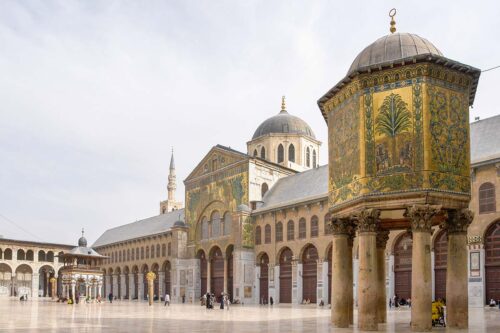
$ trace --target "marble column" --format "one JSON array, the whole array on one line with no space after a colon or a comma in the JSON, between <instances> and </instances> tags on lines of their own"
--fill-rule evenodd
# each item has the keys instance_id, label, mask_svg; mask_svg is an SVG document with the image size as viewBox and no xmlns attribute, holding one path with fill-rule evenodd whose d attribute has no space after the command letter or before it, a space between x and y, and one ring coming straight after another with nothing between
<instances>
[{"instance_id":1,"label":"marble column","mask_svg":"<svg viewBox=\"0 0 500 333\"><path fill-rule=\"evenodd\" d=\"M352 256L348 257L349 247L349 236L353 226L349 218L334 218L332 221L333 236L332 255L331 311L331 320L334 327L341 328L349 328L349 293L352 297L352 284L349 285L349 268L352 268Z\"/></svg>"},{"instance_id":2,"label":"marble column","mask_svg":"<svg viewBox=\"0 0 500 333\"><path fill-rule=\"evenodd\" d=\"M126 286L126 284L127 274L121 274L119 277L121 281L120 280L120 284L121 292L120 290L121 299L124 299L128 292Z\"/></svg>"},{"instance_id":3,"label":"marble column","mask_svg":"<svg viewBox=\"0 0 500 333\"><path fill-rule=\"evenodd\" d=\"M72 281L71 284L71 297L73 301L74 303L75 301L75 290L76 282Z\"/></svg>"},{"instance_id":4,"label":"marble column","mask_svg":"<svg viewBox=\"0 0 500 333\"><path fill-rule=\"evenodd\" d=\"M425 205L416 205L406 208L405 216L409 218L411 227L413 241L412 254L412 283L411 298L412 302L411 313L411 327L412 331L430 331L432 327L432 278L431 255L431 236L432 218L440 211L441 206Z\"/></svg>"},{"instance_id":5,"label":"marble column","mask_svg":"<svg viewBox=\"0 0 500 333\"><path fill-rule=\"evenodd\" d=\"M207 261L207 279L206 284L207 282L207 289L206 287L207 292L211 292L211 262L210 257Z\"/></svg>"},{"instance_id":6,"label":"marble column","mask_svg":"<svg viewBox=\"0 0 500 333\"><path fill-rule=\"evenodd\" d=\"M375 331L378 329L377 306L378 303L377 298L378 294L377 290L378 284L377 279L378 275L377 262L376 232L380 214L380 211L375 209L365 209L358 215L357 219L359 246L359 263L358 306L358 329L368 331Z\"/></svg>"},{"instance_id":7,"label":"marble column","mask_svg":"<svg viewBox=\"0 0 500 333\"><path fill-rule=\"evenodd\" d=\"M387 243L389 236L389 230L377 230L376 246L377 244L377 289L378 293L377 298L377 315L378 323L387 323L387 305L386 286L385 251Z\"/></svg>"},{"instance_id":8,"label":"marble column","mask_svg":"<svg viewBox=\"0 0 500 333\"><path fill-rule=\"evenodd\" d=\"M134 279L134 275L135 274L131 273L128 275L129 283L129 288L128 292L129 300L131 300L135 297L137 297L138 296L133 294L135 290Z\"/></svg>"},{"instance_id":9,"label":"marble column","mask_svg":"<svg viewBox=\"0 0 500 333\"><path fill-rule=\"evenodd\" d=\"M446 230L448 239L447 256L446 298L447 314L447 326L453 328L464 329L468 329L468 270L467 229L473 219L473 213L467 209L449 211L447 220L442 224L442 228Z\"/></svg>"},{"instance_id":10,"label":"marble column","mask_svg":"<svg viewBox=\"0 0 500 333\"><path fill-rule=\"evenodd\" d=\"M353 326L354 322L353 318L354 310L353 284L353 245L355 234L355 229L351 228L348 239L347 255L348 284L349 292L347 296L348 306L348 310L349 324Z\"/></svg>"},{"instance_id":11,"label":"marble column","mask_svg":"<svg viewBox=\"0 0 500 333\"><path fill-rule=\"evenodd\" d=\"M228 275L228 265L226 256L224 254L223 258L224 262L223 273L223 292L226 293L227 293L227 289Z\"/></svg>"}]
</instances>

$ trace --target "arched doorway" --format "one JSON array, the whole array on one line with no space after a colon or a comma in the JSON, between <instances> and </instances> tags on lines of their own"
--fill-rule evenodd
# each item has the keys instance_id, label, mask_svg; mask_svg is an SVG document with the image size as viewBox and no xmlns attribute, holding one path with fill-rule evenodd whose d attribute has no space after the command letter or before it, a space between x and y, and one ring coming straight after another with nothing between
<instances>
[{"instance_id":1,"label":"arched doorway","mask_svg":"<svg viewBox=\"0 0 500 333\"><path fill-rule=\"evenodd\" d=\"M139 271L137 266L133 266L132 271L133 276L133 280L134 286L133 284L134 291L132 300L133 299L138 299L139 295L138 297L139 278Z\"/></svg>"},{"instance_id":2,"label":"arched doorway","mask_svg":"<svg viewBox=\"0 0 500 333\"><path fill-rule=\"evenodd\" d=\"M113 274L114 272L112 268L109 268L108 271L108 275L110 290L107 292L113 294L113 298L115 295L115 291L116 293L114 286L114 281Z\"/></svg>"},{"instance_id":3,"label":"arched doorway","mask_svg":"<svg viewBox=\"0 0 500 333\"><path fill-rule=\"evenodd\" d=\"M279 258L280 268L280 297L279 299L280 303L291 303L292 295L292 262L293 254L291 250L287 247L281 253Z\"/></svg>"},{"instance_id":4,"label":"arched doorway","mask_svg":"<svg viewBox=\"0 0 500 333\"><path fill-rule=\"evenodd\" d=\"M149 270L148 266L146 265L147 264L143 265L141 272L142 273L143 291L143 299L146 300L148 299L148 287L147 274Z\"/></svg>"},{"instance_id":5,"label":"arched doorway","mask_svg":"<svg viewBox=\"0 0 500 333\"><path fill-rule=\"evenodd\" d=\"M50 297L52 292L52 285L50 282L50 278L54 277L54 270L51 266L45 265L39 269L39 279L38 292L38 296L43 297Z\"/></svg>"},{"instance_id":6,"label":"arched doorway","mask_svg":"<svg viewBox=\"0 0 500 333\"><path fill-rule=\"evenodd\" d=\"M328 298L328 304L331 304L331 291L332 285L331 287L332 281L332 250L333 246L331 245L330 244L327 256L328 266L328 290L326 294L327 294Z\"/></svg>"},{"instance_id":7,"label":"arched doorway","mask_svg":"<svg viewBox=\"0 0 500 333\"><path fill-rule=\"evenodd\" d=\"M125 288L125 292L124 299L130 299L131 295L130 294L130 273L128 266L125 266L124 270Z\"/></svg>"},{"instance_id":8,"label":"arched doorway","mask_svg":"<svg viewBox=\"0 0 500 333\"><path fill-rule=\"evenodd\" d=\"M172 295L171 292L171 265L169 261L165 261L162 268L164 273L164 294L167 294Z\"/></svg>"},{"instance_id":9,"label":"arched doorway","mask_svg":"<svg viewBox=\"0 0 500 333\"><path fill-rule=\"evenodd\" d=\"M227 293L229 294L229 298L232 303L233 299L233 255L234 249L233 245L231 245L227 248L226 252L227 268Z\"/></svg>"},{"instance_id":10,"label":"arched doorway","mask_svg":"<svg viewBox=\"0 0 500 333\"><path fill-rule=\"evenodd\" d=\"M207 260L205 254L203 250L199 250L198 253L197 257L200 261L200 279L201 295L203 295L207 293Z\"/></svg>"},{"instance_id":11,"label":"arched doorway","mask_svg":"<svg viewBox=\"0 0 500 333\"><path fill-rule=\"evenodd\" d=\"M216 246L210 252L210 275L211 279L210 284L210 291L215 295L217 302L220 302L221 294L224 289L224 259L220 248Z\"/></svg>"},{"instance_id":12,"label":"arched doorway","mask_svg":"<svg viewBox=\"0 0 500 333\"><path fill-rule=\"evenodd\" d=\"M319 258L317 250L315 246L310 244L304 250L302 256L302 280L303 278L302 299L307 300L314 304L317 302L317 263Z\"/></svg>"},{"instance_id":13,"label":"arched doorway","mask_svg":"<svg viewBox=\"0 0 500 333\"><path fill-rule=\"evenodd\" d=\"M436 237L434 245L434 263L435 285L435 299L446 299L446 285L447 263L447 233L442 229Z\"/></svg>"},{"instance_id":14,"label":"arched doorway","mask_svg":"<svg viewBox=\"0 0 500 333\"><path fill-rule=\"evenodd\" d=\"M121 299L122 294L121 293L121 270L119 266L116 270L115 275L116 275L117 285L116 296L119 298L117 299Z\"/></svg>"},{"instance_id":15,"label":"arched doorway","mask_svg":"<svg viewBox=\"0 0 500 333\"><path fill-rule=\"evenodd\" d=\"M156 276L156 277L153 283L154 287L153 286L154 299L152 300L160 300L160 295L159 286L160 286L159 282L160 278L159 273L159 266L156 262L152 267L152 271Z\"/></svg>"},{"instance_id":16,"label":"arched doorway","mask_svg":"<svg viewBox=\"0 0 500 333\"><path fill-rule=\"evenodd\" d=\"M259 298L259 303L267 304L269 300L269 295L268 291L269 287L269 259L268 255L265 253L260 257L259 264L260 269L259 286L260 293Z\"/></svg>"},{"instance_id":17,"label":"arched doorway","mask_svg":"<svg viewBox=\"0 0 500 333\"><path fill-rule=\"evenodd\" d=\"M14 285L15 285L15 296L28 295L30 298L32 295L32 279L33 273L32 269L29 265L23 264L16 268L16 273ZM53 271L52 274L53 277Z\"/></svg>"},{"instance_id":18,"label":"arched doorway","mask_svg":"<svg viewBox=\"0 0 500 333\"><path fill-rule=\"evenodd\" d=\"M12 277L12 271L11 267L6 264L2 263L0 263L0 296L13 296Z\"/></svg>"},{"instance_id":19,"label":"arched doorway","mask_svg":"<svg viewBox=\"0 0 500 333\"><path fill-rule=\"evenodd\" d=\"M400 299L402 298L406 299L411 298L411 290L412 260L412 239L410 233L405 233L400 236L395 245L394 250L394 262L395 284L395 293Z\"/></svg>"},{"instance_id":20,"label":"arched doorway","mask_svg":"<svg viewBox=\"0 0 500 333\"><path fill-rule=\"evenodd\" d=\"M500 220L487 229L485 236L485 261L486 295L486 303L491 299L497 300L500 299Z\"/></svg>"}]
</instances>

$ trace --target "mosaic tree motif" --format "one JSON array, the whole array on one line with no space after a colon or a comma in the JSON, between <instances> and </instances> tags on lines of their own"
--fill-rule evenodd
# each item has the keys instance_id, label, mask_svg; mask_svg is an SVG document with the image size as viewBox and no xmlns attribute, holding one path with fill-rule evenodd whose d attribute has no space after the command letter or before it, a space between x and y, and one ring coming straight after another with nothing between
<instances>
[{"instance_id":1,"label":"mosaic tree motif","mask_svg":"<svg viewBox=\"0 0 500 333\"><path fill-rule=\"evenodd\" d=\"M407 132L411 129L411 114L408 108L407 103L403 101L400 95L391 93L390 95L385 98L383 103L379 109L379 113L377 116L375 121L377 134L388 137L390 139L391 147L391 156L384 156L384 150L379 155L380 159L379 163L385 163L389 162L389 167L400 165L411 151L405 152L406 148L411 149L411 146L403 147L402 151L398 154L397 138L399 134Z\"/></svg>"}]
</instances>

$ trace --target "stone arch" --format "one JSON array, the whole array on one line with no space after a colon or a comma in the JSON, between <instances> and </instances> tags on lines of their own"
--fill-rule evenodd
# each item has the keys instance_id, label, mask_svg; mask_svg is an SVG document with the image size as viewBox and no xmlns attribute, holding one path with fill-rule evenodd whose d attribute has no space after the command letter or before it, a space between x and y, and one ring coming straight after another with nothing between
<instances>
[{"instance_id":1,"label":"stone arch","mask_svg":"<svg viewBox=\"0 0 500 333\"><path fill-rule=\"evenodd\" d=\"M166 260L162 265L162 270L164 273L164 294L168 294L171 295L171 264L169 260Z\"/></svg>"},{"instance_id":2,"label":"stone arch","mask_svg":"<svg viewBox=\"0 0 500 333\"><path fill-rule=\"evenodd\" d=\"M4 250L4 254L3 256L4 260L12 260L12 250L11 248L7 248Z\"/></svg>"},{"instance_id":3,"label":"stone arch","mask_svg":"<svg viewBox=\"0 0 500 333\"><path fill-rule=\"evenodd\" d=\"M29 297L33 296L31 291L32 291L33 270L31 266L24 263L16 267L15 276L15 284L14 282L15 290L15 295L17 296L28 295Z\"/></svg>"},{"instance_id":4,"label":"stone arch","mask_svg":"<svg viewBox=\"0 0 500 333\"><path fill-rule=\"evenodd\" d=\"M283 247L279 252L278 260L279 264L279 299L280 303L291 303L292 299L292 261L294 257L292 250L288 247Z\"/></svg>"},{"instance_id":5,"label":"stone arch","mask_svg":"<svg viewBox=\"0 0 500 333\"><path fill-rule=\"evenodd\" d=\"M278 145L277 152L277 163L281 163L284 162L284 148L282 144L281 143Z\"/></svg>"},{"instance_id":6,"label":"stone arch","mask_svg":"<svg viewBox=\"0 0 500 333\"><path fill-rule=\"evenodd\" d=\"M499 280L500 272L500 220L497 220L490 224L484 234L485 267L485 274L486 290L485 294L487 303L491 299L500 299L500 278Z\"/></svg>"},{"instance_id":7,"label":"stone arch","mask_svg":"<svg viewBox=\"0 0 500 333\"><path fill-rule=\"evenodd\" d=\"M201 291L201 295L206 294L207 290L207 278L208 274L207 273L208 271L207 256L204 250L203 249L199 249L196 254L196 258L200 260L200 277Z\"/></svg>"},{"instance_id":8,"label":"stone arch","mask_svg":"<svg viewBox=\"0 0 500 333\"><path fill-rule=\"evenodd\" d=\"M412 281L411 277L412 273L412 242L411 233L405 231L398 235L395 240L393 249L394 257L394 265L395 287L395 293L400 299L402 298L406 299L411 298L411 293Z\"/></svg>"},{"instance_id":9,"label":"stone arch","mask_svg":"<svg viewBox=\"0 0 500 333\"><path fill-rule=\"evenodd\" d=\"M13 272L12 268L9 264L5 263L0 263L0 296L11 296L13 295L12 284L12 272Z\"/></svg>"},{"instance_id":10,"label":"stone arch","mask_svg":"<svg viewBox=\"0 0 500 333\"><path fill-rule=\"evenodd\" d=\"M26 260L29 261L34 261L34 254L33 250L29 249L31 250L27 250L26 253Z\"/></svg>"},{"instance_id":11,"label":"stone arch","mask_svg":"<svg viewBox=\"0 0 500 333\"><path fill-rule=\"evenodd\" d=\"M49 262L54 262L54 252L52 251L48 251L46 257L46 261Z\"/></svg>"},{"instance_id":12,"label":"stone arch","mask_svg":"<svg viewBox=\"0 0 500 333\"><path fill-rule=\"evenodd\" d=\"M303 300L308 300L312 303L317 303L317 265L319 258L318 251L315 245L309 242L301 251L300 259L302 264L302 277L303 285L302 292L303 290L302 297Z\"/></svg>"},{"instance_id":13,"label":"stone arch","mask_svg":"<svg viewBox=\"0 0 500 333\"><path fill-rule=\"evenodd\" d=\"M46 255L45 251L41 250L39 250L38 253L38 261L41 262L45 262L46 260Z\"/></svg>"},{"instance_id":14,"label":"stone arch","mask_svg":"<svg viewBox=\"0 0 500 333\"><path fill-rule=\"evenodd\" d=\"M22 261L26 260L26 257L24 249L18 249L17 252L17 260Z\"/></svg>"},{"instance_id":15,"label":"stone arch","mask_svg":"<svg viewBox=\"0 0 500 333\"><path fill-rule=\"evenodd\" d=\"M259 304L267 304L269 297L269 255L265 252L261 252L257 258L257 264L260 268L259 283Z\"/></svg>"},{"instance_id":16,"label":"stone arch","mask_svg":"<svg viewBox=\"0 0 500 333\"><path fill-rule=\"evenodd\" d=\"M213 212L216 211L222 212L229 211L229 207L223 202L219 200L213 200L197 213L197 216L200 216L199 220L198 220L196 225L195 232L195 234L199 227L200 233L201 231L201 226L202 218L205 217L208 219L207 217L211 217ZM196 233L195 237L199 235L197 234ZM210 235L210 231L208 234Z\"/></svg>"},{"instance_id":17,"label":"stone arch","mask_svg":"<svg viewBox=\"0 0 500 333\"><path fill-rule=\"evenodd\" d=\"M222 251L218 245L213 245L209 252L210 270L210 290L215 296L218 302L220 300L221 294L224 290L224 257Z\"/></svg>"}]
</instances>

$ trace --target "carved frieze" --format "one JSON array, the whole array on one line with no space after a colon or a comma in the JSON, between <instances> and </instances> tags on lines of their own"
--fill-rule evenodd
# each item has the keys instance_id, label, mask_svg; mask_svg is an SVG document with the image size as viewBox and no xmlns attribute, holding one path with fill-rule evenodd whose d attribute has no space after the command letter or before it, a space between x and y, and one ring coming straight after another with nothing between
<instances>
[{"instance_id":1,"label":"carved frieze","mask_svg":"<svg viewBox=\"0 0 500 333\"><path fill-rule=\"evenodd\" d=\"M443 229L449 234L466 233L469 225L471 224L474 217L474 213L470 210L466 208L458 210L449 210L447 215L447 219L439 227Z\"/></svg>"}]
</instances>

